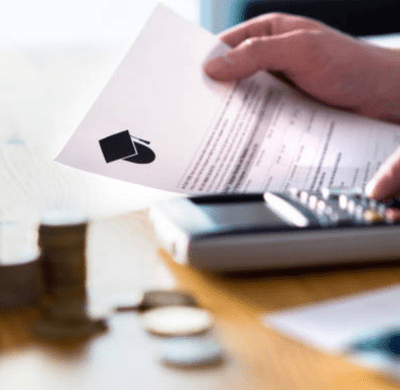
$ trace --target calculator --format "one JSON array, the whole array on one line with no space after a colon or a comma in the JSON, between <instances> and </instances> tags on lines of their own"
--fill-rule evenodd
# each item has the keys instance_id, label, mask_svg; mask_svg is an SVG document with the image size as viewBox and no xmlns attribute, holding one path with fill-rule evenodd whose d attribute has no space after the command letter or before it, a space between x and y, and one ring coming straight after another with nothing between
<instances>
[{"instance_id":1,"label":"calculator","mask_svg":"<svg viewBox=\"0 0 400 390\"><path fill-rule=\"evenodd\" d=\"M218 272L236 272L263 269L283 269L325 265L361 263L387 261L400 259L400 223L385 220L385 211L390 207L400 208L400 201L378 202L367 198L360 189L322 189L316 192L300 191L292 188L288 193L267 192L263 193L202 195L167 200L153 206L150 211L150 219L161 245L177 262L206 270Z\"/></svg>"}]
</instances>

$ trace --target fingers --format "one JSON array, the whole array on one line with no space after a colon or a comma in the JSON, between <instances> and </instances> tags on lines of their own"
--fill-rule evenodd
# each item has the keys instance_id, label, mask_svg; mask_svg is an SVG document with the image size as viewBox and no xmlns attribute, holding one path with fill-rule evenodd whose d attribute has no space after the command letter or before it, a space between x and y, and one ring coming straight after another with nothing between
<instances>
[{"instance_id":1,"label":"fingers","mask_svg":"<svg viewBox=\"0 0 400 390\"><path fill-rule=\"evenodd\" d=\"M318 29L327 28L323 24L312 19L279 13L270 13L255 18L240 24L224 32L219 35L220 40L232 47L235 47L247 39L253 37L272 36L286 33L300 29Z\"/></svg>"},{"instance_id":2,"label":"fingers","mask_svg":"<svg viewBox=\"0 0 400 390\"><path fill-rule=\"evenodd\" d=\"M260 70L297 72L302 63L307 63L307 56L311 52L307 47L310 42L310 37L306 37L313 32L302 30L292 32L270 37L261 37L249 38L233 49L222 56L212 59L205 64L204 70L208 76L215 79L227 81L246 78ZM314 64L307 64L308 68ZM296 57L296 61L292 60Z\"/></svg>"},{"instance_id":3,"label":"fingers","mask_svg":"<svg viewBox=\"0 0 400 390\"><path fill-rule=\"evenodd\" d=\"M397 222L399 222L400 220L400 210L392 208L387 210L385 216L388 221Z\"/></svg>"},{"instance_id":4,"label":"fingers","mask_svg":"<svg viewBox=\"0 0 400 390\"><path fill-rule=\"evenodd\" d=\"M389 199L394 198L400 195L400 147L390 157L380 168L371 180L366 187L365 191L367 196L373 199L378 200L385 200Z\"/></svg>"}]
</instances>

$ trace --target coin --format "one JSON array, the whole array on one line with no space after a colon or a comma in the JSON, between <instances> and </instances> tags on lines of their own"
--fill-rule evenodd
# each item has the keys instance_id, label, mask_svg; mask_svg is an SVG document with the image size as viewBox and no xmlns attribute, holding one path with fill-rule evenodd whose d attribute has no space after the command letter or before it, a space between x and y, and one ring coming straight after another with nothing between
<instances>
[{"instance_id":1,"label":"coin","mask_svg":"<svg viewBox=\"0 0 400 390\"><path fill-rule=\"evenodd\" d=\"M162 336L181 336L192 335L202 333L211 328L213 322L210 314L205 310L197 308L181 306L171 306L153 309L145 313L142 318L146 330L151 333Z\"/></svg>"},{"instance_id":2,"label":"coin","mask_svg":"<svg viewBox=\"0 0 400 390\"><path fill-rule=\"evenodd\" d=\"M43 272L45 277L45 286L48 293L61 297L71 297L84 296L86 289L86 263L85 254L86 234L88 222L85 216L79 212L68 210L56 210L45 213L42 217L39 232L39 241L43 256L42 257Z\"/></svg>"},{"instance_id":3,"label":"coin","mask_svg":"<svg viewBox=\"0 0 400 390\"><path fill-rule=\"evenodd\" d=\"M160 360L165 364L183 367L195 367L209 365L216 365L222 362L223 358L223 350L220 344L215 339L199 337L176 337L163 341L160 354Z\"/></svg>"},{"instance_id":4,"label":"coin","mask_svg":"<svg viewBox=\"0 0 400 390\"><path fill-rule=\"evenodd\" d=\"M0 310L3 309L15 308L20 306L38 303L43 293L41 266L39 251L25 252L25 254L19 253L14 258L13 256L6 258L0 256Z\"/></svg>"},{"instance_id":5,"label":"coin","mask_svg":"<svg viewBox=\"0 0 400 390\"><path fill-rule=\"evenodd\" d=\"M169 306L197 306L197 302L193 296L181 291L173 290L149 290L144 293L142 302L141 307L142 310L147 310L160 307Z\"/></svg>"}]
</instances>

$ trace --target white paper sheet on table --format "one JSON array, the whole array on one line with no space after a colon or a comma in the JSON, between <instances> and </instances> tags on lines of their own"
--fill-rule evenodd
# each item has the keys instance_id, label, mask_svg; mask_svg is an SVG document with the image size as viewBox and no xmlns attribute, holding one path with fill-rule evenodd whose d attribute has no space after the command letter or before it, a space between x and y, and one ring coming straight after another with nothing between
<instances>
[{"instance_id":1,"label":"white paper sheet on table","mask_svg":"<svg viewBox=\"0 0 400 390\"><path fill-rule=\"evenodd\" d=\"M331 300L317 304L313 304L264 316L261 320L265 325L274 329L290 338L311 346L325 352L341 355L354 364L385 374L400 382L400 360L394 356L379 350L352 350L351 346L359 342L374 339L400 330L400 286L394 286L356 295L346 298Z\"/></svg>"},{"instance_id":2,"label":"white paper sheet on table","mask_svg":"<svg viewBox=\"0 0 400 390\"><path fill-rule=\"evenodd\" d=\"M346 350L349 344L364 334L382 329L395 328L400 328L400 285L395 287L380 289L370 292L356 295L346 298L330 300L329 301L288 310L269 315L263 316L263 323L279 331L292 338L315 347L323 351L341 354Z\"/></svg>"},{"instance_id":3,"label":"white paper sheet on table","mask_svg":"<svg viewBox=\"0 0 400 390\"><path fill-rule=\"evenodd\" d=\"M378 167L400 144L399 127L327 108L304 98L267 73L260 72L248 79L237 82L222 83L211 80L203 73L203 66L207 59L229 50L216 36L179 17L165 7L159 5L109 82L85 117L75 133L58 156L57 161L81 169L115 178L170 191L187 193L284 191L291 187L313 191L321 187L364 187ZM99 141L107 139L107 144L108 158L104 153ZM113 141L110 137L119 134Z\"/></svg>"}]
</instances>

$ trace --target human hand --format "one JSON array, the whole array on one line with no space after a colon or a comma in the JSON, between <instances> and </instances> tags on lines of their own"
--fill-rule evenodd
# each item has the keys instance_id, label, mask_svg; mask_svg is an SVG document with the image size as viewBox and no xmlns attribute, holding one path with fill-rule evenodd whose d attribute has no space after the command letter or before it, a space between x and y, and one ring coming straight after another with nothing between
<instances>
[{"instance_id":1,"label":"human hand","mask_svg":"<svg viewBox=\"0 0 400 390\"><path fill-rule=\"evenodd\" d=\"M365 193L369 197L376 200L388 200L400 196L400 148L398 148L380 167L366 187ZM386 215L388 219L396 220L400 220L400 210L396 209L389 209Z\"/></svg>"},{"instance_id":2,"label":"human hand","mask_svg":"<svg viewBox=\"0 0 400 390\"><path fill-rule=\"evenodd\" d=\"M322 102L367 116L400 123L400 51L377 47L363 40L355 39L323 24L311 19L283 14L267 14L241 24L221 34L220 39L234 49L224 55L208 61L204 69L211 78L228 81L248 77L260 70L278 72L305 93Z\"/></svg>"}]
</instances>

